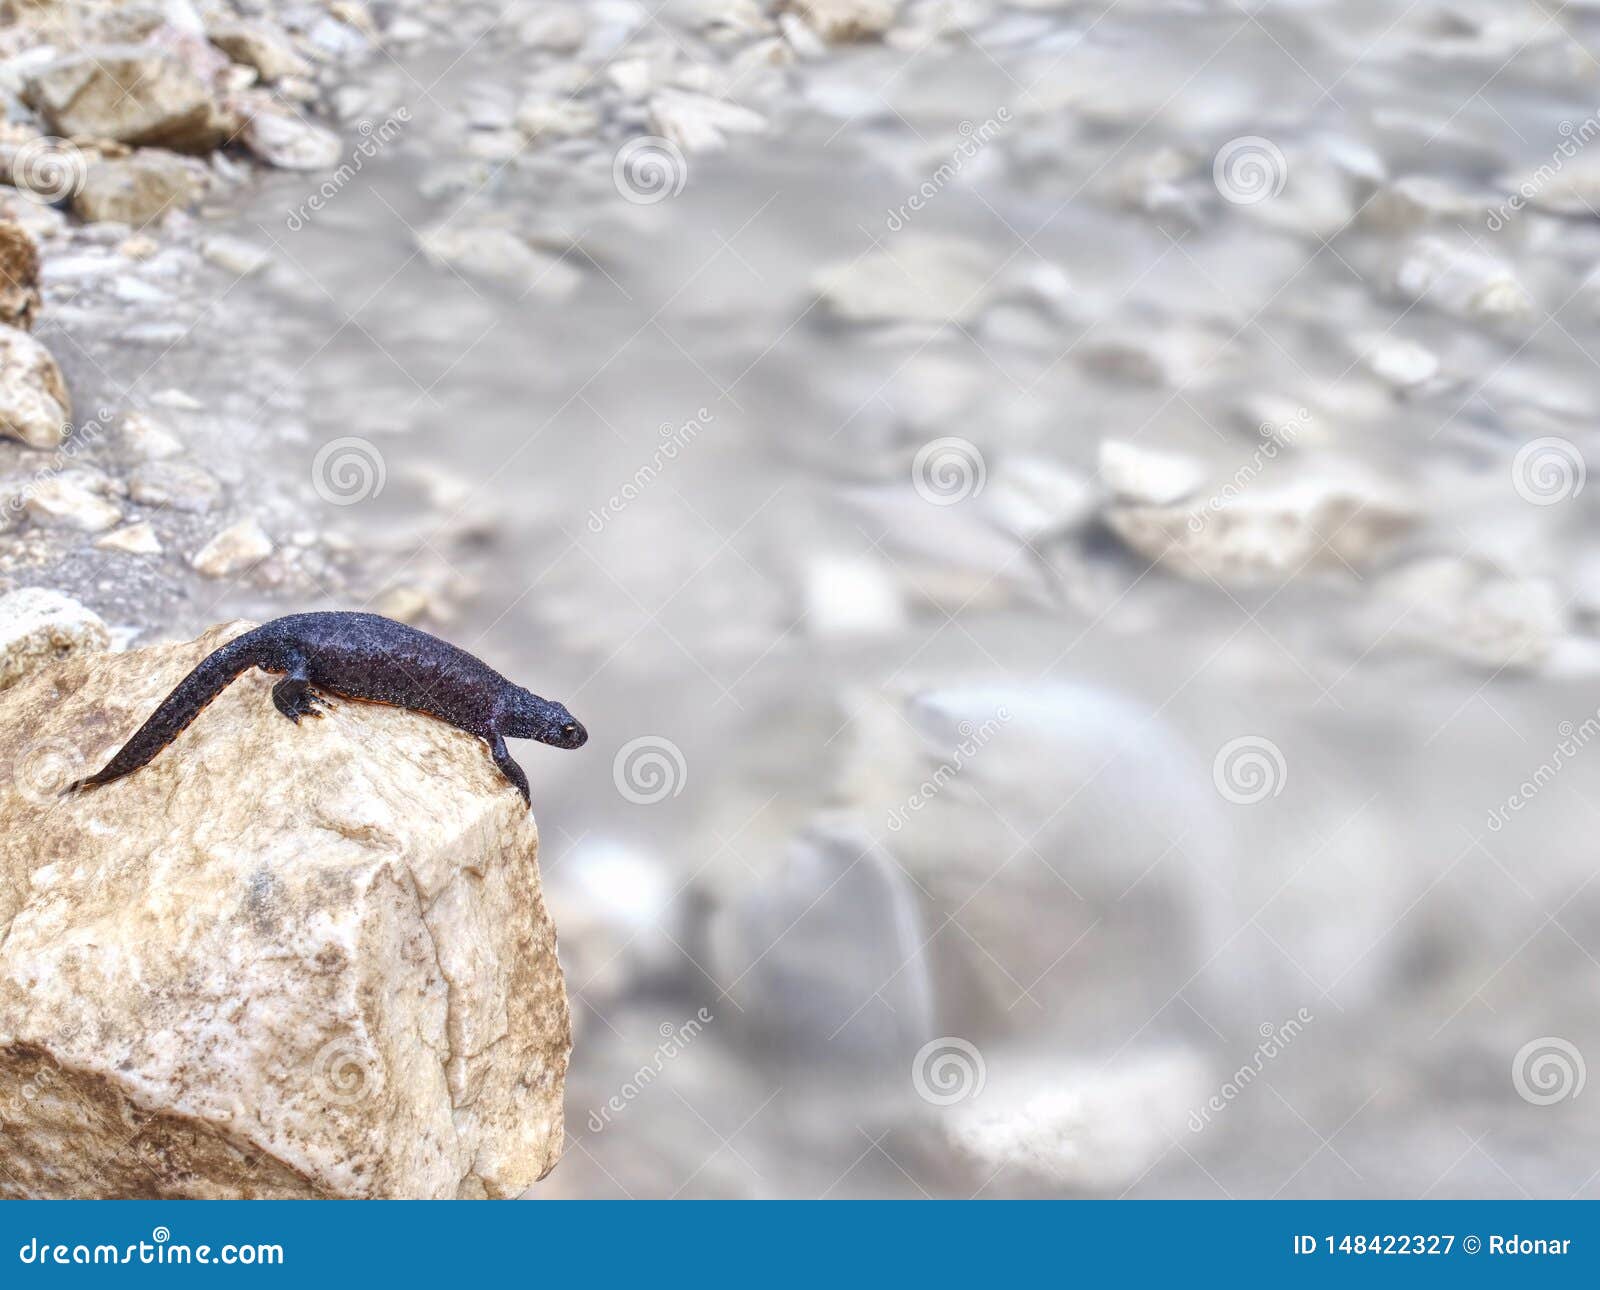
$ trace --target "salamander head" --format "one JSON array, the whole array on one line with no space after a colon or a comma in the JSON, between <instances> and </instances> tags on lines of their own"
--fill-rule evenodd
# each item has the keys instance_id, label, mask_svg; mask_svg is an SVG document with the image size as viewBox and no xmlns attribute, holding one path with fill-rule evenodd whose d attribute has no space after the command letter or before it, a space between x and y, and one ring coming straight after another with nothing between
<instances>
[{"instance_id":1,"label":"salamander head","mask_svg":"<svg viewBox=\"0 0 1600 1290\"><path fill-rule=\"evenodd\" d=\"M509 737L532 739L558 748L577 749L587 742L587 732L564 705L541 697L519 687L514 693L510 712L504 723L502 733Z\"/></svg>"}]
</instances>

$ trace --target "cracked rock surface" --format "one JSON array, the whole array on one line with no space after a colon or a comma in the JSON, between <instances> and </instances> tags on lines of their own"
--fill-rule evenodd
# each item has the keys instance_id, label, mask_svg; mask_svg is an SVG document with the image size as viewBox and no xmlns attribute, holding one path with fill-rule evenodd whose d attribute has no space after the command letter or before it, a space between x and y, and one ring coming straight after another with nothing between
<instances>
[{"instance_id":1,"label":"cracked rock surface","mask_svg":"<svg viewBox=\"0 0 1600 1290\"><path fill-rule=\"evenodd\" d=\"M114 784L64 799L59 786L102 763L197 661L249 624L234 622L190 642L116 654L84 654L32 673L0 695L0 1196L14 1197L502 1197L518 1193L553 1167L562 1147L562 1089L570 1047L569 1009L541 891L536 822L472 737L400 708L343 702L323 720L292 725L271 707L268 675L244 674L147 768Z\"/></svg>"}]
</instances>

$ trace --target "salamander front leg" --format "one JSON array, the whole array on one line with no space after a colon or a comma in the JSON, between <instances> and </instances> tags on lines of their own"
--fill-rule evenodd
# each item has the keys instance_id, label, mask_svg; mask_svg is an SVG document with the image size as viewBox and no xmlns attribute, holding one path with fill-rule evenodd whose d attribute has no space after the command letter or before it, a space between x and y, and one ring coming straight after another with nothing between
<instances>
[{"instance_id":1,"label":"salamander front leg","mask_svg":"<svg viewBox=\"0 0 1600 1290\"><path fill-rule=\"evenodd\" d=\"M531 800L527 778L521 767L512 759L503 736L497 734L491 737L489 744L494 763L504 776L516 787L523 797L525 802L531 806Z\"/></svg>"},{"instance_id":2,"label":"salamander front leg","mask_svg":"<svg viewBox=\"0 0 1600 1290\"><path fill-rule=\"evenodd\" d=\"M274 704L283 715L298 725L301 716L323 716L322 708L332 706L312 690L307 665L303 660L297 662L273 688L272 697Z\"/></svg>"}]
</instances>

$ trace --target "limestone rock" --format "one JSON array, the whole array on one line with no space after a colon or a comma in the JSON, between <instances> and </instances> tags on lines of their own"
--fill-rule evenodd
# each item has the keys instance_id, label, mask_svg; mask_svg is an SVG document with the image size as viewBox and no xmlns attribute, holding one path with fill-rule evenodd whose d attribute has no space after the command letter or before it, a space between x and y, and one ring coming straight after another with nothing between
<instances>
[{"instance_id":1,"label":"limestone rock","mask_svg":"<svg viewBox=\"0 0 1600 1290\"><path fill-rule=\"evenodd\" d=\"M847 320L859 322L913 321L926 323L965 322L975 318L982 308L993 272L986 252L976 243L935 235L910 234L897 241L889 250L872 252L825 269L817 283L818 292L834 313Z\"/></svg>"},{"instance_id":2,"label":"limestone rock","mask_svg":"<svg viewBox=\"0 0 1600 1290\"><path fill-rule=\"evenodd\" d=\"M835 43L879 38L894 22L898 6L895 0L789 0L785 7L799 14L826 40Z\"/></svg>"},{"instance_id":3,"label":"limestone rock","mask_svg":"<svg viewBox=\"0 0 1600 1290\"><path fill-rule=\"evenodd\" d=\"M139 522L114 530L97 539L93 545L99 549L139 555L160 555L163 549L153 527L147 522Z\"/></svg>"},{"instance_id":4,"label":"limestone rock","mask_svg":"<svg viewBox=\"0 0 1600 1290\"><path fill-rule=\"evenodd\" d=\"M11 1114L0 1144L0 1195L69 1197L501 1197L515 1195L552 1168L562 1149L562 1084L570 1047L570 1016L540 886L536 823L518 794L501 780L479 742L435 720L397 708L346 702L324 720L289 724L271 706L271 678L254 671L234 682L158 759L129 778L65 799L55 790L117 747L197 661L245 626L233 623L188 643L72 660L34 674L0 695L0 858L0 1095Z\"/></svg>"},{"instance_id":5,"label":"limestone rock","mask_svg":"<svg viewBox=\"0 0 1600 1290\"><path fill-rule=\"evenodd\" d=\"M66 595L44 588L25 588L0 597L0 691L41 666L80 653L106 650L111 642L106 625L97 615Z\"/></svg>"},{"instance_id":6,"label":"limestone rock","mask_svg":"<svg viewBox=\"0 0 1600 1290\"><path fill-rule=\"evenodd\" d=\"M196 165L174 153L158 149L143 149L125 158L94 163L87 170L73 203L73 210L86 221L117 221L140 227L162 218L169 210L188 208L203 194L206 184L204 174Z\"/></svg>"},{"instance_id":7,"label":"limestone rock","mask_svg":"<svg viewBox=\"0 0 1600 1290\"><path fill-rule=\"evenodd\" d=\"M178 455L183 449L182 443L172 431L146 414L136 411L127 413L121 424L123 440L132 454L144 460L161 460Z\"/></svg>"},{"instance_id":8,"label":"limestone rock","mask_svg":"<svg viewBox=\"0 0 1600 1290\"><path fill-rule=\"evenodd\" d=\"M207 33L209 39L233 61L255 69L263 81L271 82L288 77L302 77L312 75L312 65L296 51L283 33L265 24L237 21L224 21L212 26Z\"/></svg>"},{"instance_id":9,"label":"limestone rock","mask_svg":"<svg viewBox=\"0 0 1600 1290\"><path fill-rule=\"evenodd\" d=\"M71 413L71 403L59 368L48 350L28 333L9 326L0 325L0 436L9 436L36 448L55 448L64 441Z\"/></svg>"},{"instance_id":10,"label":"limestone rock","mask_svg":"<svg viewBox=\"0 0 1600 1290\"><path fill-rule=\"evenodd\" d=\"M652 96L649 107L652 123L658 132L688 152L718 151L726 147L726 133L760 133L766 129L766 118L748 108L708 95L667 88Z\"/></svg>"},{"instance_id":11,"label":"limestone rock","mask_svg":"<svg viewBox=\"0 0 1600 1290\"><path fill-rule=\"evenodd\" d=\"M169 508L190 513L203 513L213 510L220 504L223 494L222 484L214 475L202 468L189 463L170 461L158 461L139 465L129 476L129 496L141 505L159 508Z\"/></svg>"},{"instance_id":12,"label":"limestone rock","mask_svg":"<svg viewBox=\"0 0 1600 1290\"><path fill-rule=\"evenodd\" d=\"M30 485L26 493L25 509L31 518L38 524L76 529L87 532L100 532L119 522L121 513L118 507L104 498L84 479L65 474L44 478Z\"/></svg>"},{"instance_id":13,"label":"limestone rock","mask_svg":"<svg viewBox=\"0 0 1600 1290\"><path fill-rule=\"evenodd\" d=\"M26 84L26 96L52 134L69 137L84 136L137 145L157 145L189 151L205 151L216 146L222 138L217 109L205 82L175 54L149 45L97 46L69 53L34 72Z\"/></svg>"},{"instance_id":14,"label":"limestone rock","mask_svg":"<svg viewBox=\"0 0 1600 1290\"><path fill-rule=\"evenodd\" d=\"M1105 510L1106 522L1116 534L1141 555L1197 580L1232 585L1272 583L1311 573L1349 573L1373 562L1415 522L1411 507L1364 480L1331 474L1307 476L1281 484L1259 480L1240 486L1229 484L1208 498L1192 498L1170 505L1112 505Z\"/></svg>"},{"instance_id":15,"label":"limestone rock","mask_svg":"<svg viewBox=\"0 0 1600 1290\"><path fill-rule=\"evenodd\" d=\"M204 576L221 578L245 571L270 555L273 549L272 541L253 518L235 524L218 533L192 558L192 567Z\"/></svg>"},{"instance_id":16,"label":"limestone rock","mask_svg":"<svg viewBox=\"0 0 1600 1290\"><path fill-rule=\"evenodd\" d=\"M30 329L41 303L39 288L39 253L33 238L22 225L11 220L2 220L0 224L0 322L24 330Z\"/></svg>"},{"instance_id":17,"label":"limestone rock","mask_svg":"<svg viewBox=\"0 0 1600 1290\"><path fill-rule=\"evenodd\" d=\"M1524 316L1531 310L1531 298L1507 262L1469 247L1455 246L1435 237L1420 238L1398 267L1395 278L1396 291L1409 300L1425 301L1443 312L1466 319L1503 319Z\"/></svg>"},{"instance_id":18,"label":"limestone rock","mask_svg":"<svg viewBox=\"0 0 1600 1290\"><path fill-rule=\"evenodd\" d=\"M525 293L531 292L547 300L565 299L582 284L582 273L570 260L545 253L511 230L490 225L456 226L446 224L423 231L418 237L419 246L430 261L467 276L492 281Z\"/></svg>"},{"instance_id":19,"label":"limestone rock","mask_svg":"<svg viewBox=\"0 0 1600 1290\"><path fill-rule=\"evenodd\" d=\"M338 136L326 128L287 112L271 98L251 98L246 109L246 119L240 134L241 142L262 162L281 169L312 171L332 168L339 163L343 147Z\"/></svg>"},{"instance_id":20,"label":"limestone rock","mask_svg":"<svg viewBox=\"0 0 1600 1290\"><path fill-rule=\"evenodd\" d=\"M1480 562L1436 556L1415 561L1381 579L1376 594L1382 606L1380 629L1494 671L1536 668L1546 660L1566 627L1565 605L1555 586L1548 581L1508 576Z\"/></svg>"}]
</instances>

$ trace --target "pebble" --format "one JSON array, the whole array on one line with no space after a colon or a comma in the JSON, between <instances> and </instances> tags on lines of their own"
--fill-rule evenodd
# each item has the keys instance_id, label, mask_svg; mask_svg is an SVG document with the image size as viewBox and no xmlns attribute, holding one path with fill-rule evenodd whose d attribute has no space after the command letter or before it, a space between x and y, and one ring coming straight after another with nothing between
<instances>
[{"instance_id":1,"label":"pebble","mask_svg":"<svg viewBox=\"0 0 1600 1290\"><path fill-rule=\"evenodd\" d=\"M982 309L991 275L988 254L981 245L963 240L924 234L910 234L897 241L891 250L872 252L827 269L818 279L817 290L831 310L847 320L864 322L909 321L936 323L973 320Z\"/></svg>"},{"instance_id":2,"label":"pebble","mask_svg":"<svg viewBox=\"0 0 1600 1290\"><path fill-rule=\"evenodd\" d=\"M241 141L260 161L281 169L311 171L330 169L338 164L344 152L344 145L339 136L325 128L288 113L270 103L255 102L240 135Z\"/></svg>"},{"instance_id":3,"label":"pebble","mask_svg":"<svg viewBox=\"0 0 1600 1290\"><path fill-rule=\"evenodd\" d=\"M26 493L25 510L36 523L100 533L121 520L121 510L78 479L67 476L55 476L32 483Z\"/></svg>"},{"instance_id":4,"label":"pebble","mask_svg":"<svg viewBox=\"0 0 1600 1290\"><path fill-rule=\"evenodd\" d=\"M191 560L191 567L204 576L214 578L226 577L248 570L268 557L274 549L271 540L255 519L251 518L234 524L216 534Z\"/></svg>"},{"instance_id":5,"label":"pebble","mask_svg":"<svg viewBox=\"0 0 1600 1290\"><path fill-rule=\"evenodd\" d=\"M524 292L535 292L544 299L560 300L574 292L584 279L581 271L568 261L545 254L508 229L493 226L439 227L420 234L419 243L427 258L468 275L489 279Z\"/></svg>"},{"instance_id":6,"label":"pebble","mask_svg":"<svg viewBox=\"0 0 1600 1290\"><path fill-rule=\"evenodd\" d=\"M600 123L599 114L587 104L567 98L559 98L543 95L534 95L525 100L517 110L515 125L528 138L567 138L590 134L598 130Z\"/></svg>"},{"instance_id":7,"label":"pebble","mask_svg":"<svg viewBox=\"0 0 1600 1290\"><path fill-rule=\"evenodd\" d=\"M138 466L129 477L129 496L140 505L160 508L165 507L189 513L205 513L215 509L222 501L223 487L214 475L200 467L186 463L167 461L155 461Z\"/></svg>"},{"instance_id":8,"label":"pebble","mask_svg":"<svg viewBox=\"0 0 1600 1290\"><path fill-rule=\"evenodd\" d=\"M138 412L131 412L125 415L121 423L121 429L124 443L134 456L150 461L161 460L175 456L183 450L183 444L167 427L145 414Z\"/></svg>"},{"instance_id":9,"label":"pebble","mask_svg":"<svg viewBox=\"0 0 1600 1290\"><path fill-rule=\"evenodd\" d=\"M1439 373L1440 364L1437 355L1414 341L1377 336L1361 351L1363 362L1371 372L1396 390L1409 390L1428 383Z\"/></svg>"},{"instance_id":10,"label":"pebble","mask_svg":"<svg viewBox=\"0 0 1600 1290\"><path fill-rule=\"evenodd\" d=\"M160 555L163 549L151 524L147 522L140 522L116 529L96 539L95 547L129 554L146 555Z\"/></svg>"},{"instance_id":11,"label":"pebble","mask_svg":"<svg viewBox=\"0 0 1600 1290\"><path fill-rule=\"evenodd\" d=\"M250 276L272 263L273 256L270 250L258 244L234 237L219 235L208 238L202 245L202 253L207 260L240 277Z\"/></svg>"},{"instance_id":12,"label":"pebble","mask_svg":"<svg viewBox=\"0 0 1600 1290\"><path fill-rule=\"evenodd\" d=\"M1467 247L1454 246L1439 238L1427 237L1418 240L1398 266L1394 283L1401 295L1411 300L1424 301L1445 312L1466 319L1503 319L1523 317L1531 311L1531 300L1509 264L1498 258Z\"/></svg>"},{"instance_id":13,"label":"pebble","mask_svg":"<svg viewBox=\"0 0 1600 1290\"><path fill-rule=\"evenodd\" d=\"M703 94L679 90L662 90L651 97L648 105L654 130L688 152L720 150L727 146L726 134L731 133L761 133L767 128L767 119L751 109Z\"/></svg>"}]
</instances>

